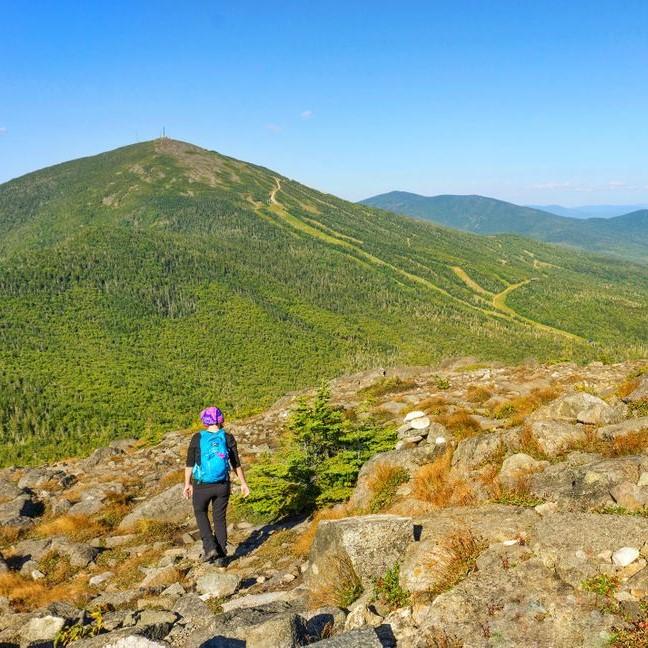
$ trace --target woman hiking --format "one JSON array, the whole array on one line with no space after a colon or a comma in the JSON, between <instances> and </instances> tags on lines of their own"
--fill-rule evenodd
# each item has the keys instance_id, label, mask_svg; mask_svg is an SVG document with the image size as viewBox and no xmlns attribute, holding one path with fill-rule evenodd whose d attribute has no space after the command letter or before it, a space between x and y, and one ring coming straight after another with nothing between
<instances>
[{"instance_id":1,"label":"woman hiking","mask_svg":"<svg viewBox=\"0 0 648 648\"><path fill-rule=\"evenodd\" d=\"M193 435L188 448L185 472L184 498L191 498L197 523L203 543L203 562L213 562L224 568L227 564L227 536L226 511L230 494L230 483L229 474L231 466L240 480L242 497L247 497L250 493L239 458L235 437L224 430L224 416L218 407L208 407L199 414L205 428ZM212 531L207 511L211 502L214 527Z\"/></svg>"}]
</instances>

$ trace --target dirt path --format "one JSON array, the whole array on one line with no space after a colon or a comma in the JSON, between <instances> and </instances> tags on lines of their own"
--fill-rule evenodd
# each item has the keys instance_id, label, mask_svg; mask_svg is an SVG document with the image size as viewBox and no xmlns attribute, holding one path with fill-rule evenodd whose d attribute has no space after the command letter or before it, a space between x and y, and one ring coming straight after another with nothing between
<instances>
[{"instance_id":1,"label":"dirt path","mask_svg":"<svg viewBox=\"0 0 648 648\"><path fill-rule=\"evenodd\" d=\"M451 268L454 273L470 288L474 291L482 295L487 296L491 298L493 297L493 293L485 289L481 286L468 275L461 267L457 266L452 266Z\"/></svg>"},{"instance_id":2,"label":"dirt path","mask_svg":"<svg viewBox=\"0 0 648 648\"><path fill-rule=\"evenodd\" d=\"M276 183L276 187L270 192L269 199L270 204L278 205L279 204L277 200L276 199L276 193L281 190L281 184L279 178L275 177L274 179Z\"/></svg>"},{"instance_id":3,"label":"dirt path","mask_svg":"<svg viewBox=\"0 0 648 648\"><path fill-rule=\"evenodd\" d=\"M530 283L533 279L527 279L508 286L502 291L496 294L483 288L473 279L459 266L453 266L452 270L465 284L475 292L482 296L488 297L491 301L493 308L515 320L523 322L538 329L554 334L560 335L576 341L585 341L584 338L564 330L553 327L536 321L520 314L511 307L506 302L507 297L514 291Z\"/></svg>"},{"instance_id":4,"label":"dirt path","mask_svg":"<svg viewBox=\"0 0 648 648\"><path fill-rule=\"evenodd\" d=\"M277 194L282 188L279 178L275 177L276 186L270 191L269 198L270 210L284 222L296 229L354 254L354 260L363 264L367 263L388 268L398 275L437 293L472 310L476 310L485 315L531 326L554 335L558 335L583 342L579 336L535 321L519 314L506 303L507 296L516 289L527 284L529 280L510 285L502 292L495 294L483 288L458 266L452 266L453 272L473 291L490 300L494 310L481 307L461 299L425 278L402 269L389 263L350 243L347 237L328 227L326 232L319 229L290 214L276 198Z\"/></svg>"}]
</instances>

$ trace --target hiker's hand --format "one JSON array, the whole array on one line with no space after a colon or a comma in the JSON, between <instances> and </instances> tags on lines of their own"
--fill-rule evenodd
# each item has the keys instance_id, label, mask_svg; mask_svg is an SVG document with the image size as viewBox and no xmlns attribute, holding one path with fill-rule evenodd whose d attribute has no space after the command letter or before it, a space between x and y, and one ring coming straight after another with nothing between
<instances>
[{"instance_id":1,"label":"hiker's hand","mask_svg":"<svg viewBox=\"0 0 648 648\"><path fill-rule=\"evenodd\" d=\"M190 484L187 485L185 485L183 492L183 496L186 500L187 499L191 498L193 493L193 486Z\"/></svg>"},{"instance_id":2,"label":"hiker's hand","mask_svg":"<svg viewBox=\"0 0 648 648\"><path fill-rule=\"evenodd\" d=\"M241 494L243 498L247 498L250 494L250 490L248 485L246 483L241 485Z\"/></svg>"}]
</instances>

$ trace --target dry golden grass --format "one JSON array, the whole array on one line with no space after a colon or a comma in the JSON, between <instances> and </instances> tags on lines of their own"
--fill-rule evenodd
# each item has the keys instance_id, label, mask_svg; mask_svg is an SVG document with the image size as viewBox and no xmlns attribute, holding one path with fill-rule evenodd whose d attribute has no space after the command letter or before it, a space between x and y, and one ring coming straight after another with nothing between
<instances>
[{"instance_id":1,"label":"dry golden grass","mask_svg":"<svg viewBox=\"0 0 648 648\"><path fill-rule=\"evenodd\" d=\"M544 452L533 435L532 431L530 426L526 425L522 430L520 435L518 451L528 455L538 460L546 460L550 459Z\"/></svg>"},{"instance_id":2,"label":"dry golden grass","mask_svg":"<svg viewBox=\"0 0 648 648\"><path fill-rule=\"evenodd\" d=\"M449 556L449 560L445 561L438 578L436 587L427 594L432 597L450 589L470 574L476 570L476 562L478 557L488 546L487 542L482 538L476 535L468 528L463 528L445 537L440 543ZM428 565L430 569L436 569L439 564L435 562Z\"/></svg>"},{"instance_id":3,"label":"dry golden grass","mask_svg":"<svg viewBox=\"0 0 648 648\"><path fill-rule=\"evenodd\" d=\"M256 551L254 555L258 559L265 561L275 562L287 556L291 556L294 550L294 545L297 535L295 531L288 529L282 529L274 532Z\"/></svg>"},{"instance_id":4,"label":"dry golden grass","mask_svg":"<svg viewBox=\"0 0 648 648\"><path fill-rule=\"evenodd\" d=\"M141 572L140 567L144 567L151 566L159 560L163 551L156 549L150 549L139 555L133 555L123 560L115 567L110 570L114 573L111 583L119 589L126 589L133 586L144 578L144 574Z\"/></svg>"},{"instance_id":5,"label":"dry golden grass","mask_svg":"<svg viewBox=\"0 0 648 648\"><path fill-rule=\"evenodd\" d=\"M160 491L166 490L168 488L179 483L183 483L184 477L184 468L169 472L160 479L158 486Z\"/></svg>"},{"instance_id":6,"label":"dry golden grass","mask_svg":"<svg viewBox=\"0 0 648 648\"><path fill-rule=\"evenodd\" d=\"M309 591L309 608L313 609L331 605L346 609L362 594L363 588L352 564L347 556L330 557L327 563L318 576L316 587Z\"/></svg>"},{"instance_id":7,"label":"dry golden grass","mask_svg":"<svg viewBox=\"0 0 648 648\"><path fill-rule=\"evenodd\" d=\"M620 384L617 389L617 395L621 398L625 398L635 390L639 385L639 378L635 377L629 377Z\"/></svg>"},{"instance_id":8,"label":"dry golden grass","mask_svg":"<svg viewBox=\"0 0 648 648\"><path fill-rule=\"evenodd\" d=\"M182 526L177 524L150 519L144 519L138 521L131 530L139 535L141 540L151 543L159 541L171 541L177 533L181 530Z\"/></svg>"},{"instance_id":9,"label":"dry golden grass","mask_svg":"<svg viewBox=\"0 0 648 648\"><path fill-rule=\"evenodd\" d=\"M46 482L38 487L40 491L43 490L51 493L58 492L63 490L60 483L57 480L51 479Z\"/></svg>"},{"instance_id":10,"label":"dry golden grass","mask_svg":"<svg viewBox=\"0 0 648 648\"><path fill-rule=\"evenodd\" d=\"M499 491L499 484L497 480L501 467L501 463L492 462L484 466L478 478L479 483L483 485L487 492L492 496Z\"/></svg>"},{"instance_id":11,"label":"dry golden grass","mask_svg":"<svg viewBox=\"0 0 648 648\"><path fill-rule=\"evenodd\" d=\"M495 418L508 419L508 425L512 427L522 424L529 415L541 406L553 400L559 396L560 390L555 387L549 387L535 389L528 394L519 396L496 406L490 414Z\"/></svg>"},{"instance_id":12,"label":"dry golden grass","mask_svg":"<svg viewBox=\"0 0 648 648\"><path fill-rule=\"evenodd\" d=\"M493 395L493 390L484 386L480 385L470 385L467 390L466 397L469 402L482 403L490 399Z\"/></svg>"},{"instance_id":13,"label":"dry golden grass","mask_svg":"<svg viewBox=\"0 0 648 648\"><path fill-rule=\"evenodd\" d=\"M448 401L444 396L438 395L433 395L421 401L414 406L408 408L404 412L405 414L415 410L422 410L429 414L434 413L438 413L448 405Z\"/></svg>"},{"instance_id":14,"label":"dry golden grass","mask_svg":"<svg viewBox=\"0 0 648 648\"><path fill-rule=\"evenodd\" d=\"M78 570L71 566L70 560L67 556L62 555L55 551L48 551L41 559L38 563L39 569L45 576L46 582L50 585L56 585L69 580L76 574Z\"/></svg>"},{"instance_id":15,"label":"dry golden grass","mask_svg":"<svg viewBox=\"0 0 648 648\"><path fill-rule=\"evenodd\" d=\"M317 531L318 524L324 520L333 520L348 517L354 514L353 510L347 503L330 508L323 509L316 512L307 528L296 540L293 547L293 553L299 557L304 557L308 555Z\"/></svg>"},{"instance_id":16,"label":"dry golden grass","mask_svg":"<svg viewBox=\"0 0 648 648\"><path fill-rule=\"evenodd\" d=\"M478 421L471 414L468 410L458 410L452 413L436 415L435 420L443 425L459 439L465 439L480 433L482 430Z\"/></svg>"},{"instance_id":17,"label":"dry golden grass","mask_svg":"<svg viewBox=\"0 0 648 648\"><path fill-rule=\"evenodd\" d=\"M83 541L94 537L104 532L105 528L95 519L86 515L80 515L66 514L50 520L45 520L38 524L34 530L36 536L44 538L59 535L63 535L74 541Z\"/></svg>"},{"instance_id":18,"label":"dry golden grass","mask_svg":"<svg viewBox=\"0 0 648 648\"><path fill-rule=\"evenodd\" d=\"M147 586L151 588L162 587L166 587L175 583L183 581L184 573L175 568L170 569L164 569L147 582ZM139 574L139 578L143 578L143 574Z\"/></svg>"},{"instance_id":19,"label":"dry golden grass","mask_svg":"<svg viewBox=\"0 0 648 648\"><path fill-rule=\"evenodd\" d=\"M437 507L460 506L470 504L474 499L472 489L464 480L450 479L450 473L452 458L452 450L448 449L432 463L422 466L415 474L412 481L412 495L415 499L432 504Z\"/></svg>"},{"instance_id":20,"label":"dry golden grass","mask_svg":"<svg viewBox=\"0 0 648 648\"><path fill-rule=\"evenodd\" d=\"M0 526L0 548L4 548L13 544L19 541L25 534L25 530L20 528L6 525L2 525L4 526Z\"/></svg>"},{"instance_id":21,"label":"dry golden grass","mask_svg":"<svg viewBox=\"0 0 648 648\"><path fill-rule=\"evenodd\" d=\"M422 634L419 636L426 641L426 645L430 648L464 648L464 644L462 640L447 634L447 632L441 628L435 627L427 629L422 629Z\"/></svg>"},{"instance_id":22,"label":"dry golden grass","mask_svg":"<svg viewBox=\"0 0 648 648\"><path fill-rule=\"evenodd\" d=\"M35 581L14 572L0 574L0 596L6 597L15 611L24 612L47 606L55 602L66 602L81 607L89 600L90 594L86 579L79 576L73 579L53 586L49 583L41 581Z\"/></svg>"},{"instance_id":23,"label":"dry golden grass","mask_svg":"<svg viewBox=\"0 0 648 648\"><path fill-rule=\"evenodd\" d=\"M374 469L367 481L367 487L371 491L372 495L369 505L369 512L376 513L386 508L393 503L398 487L409 480L409 475L408 471L401 467L386 463L379 463Z\"/></svg>"},{"instance_id":24,"label":"dry golden grass","mask_svg":"<svg viewBox=\"0 0 648 648\"><path fill-rule=\"evenodd\" d=\"M133 504L130 496L119 494L111 494L106 498L106 503L103 508L99 513L97 517L97 521L108 530L114 529L129 512L132 508Z\"/></svg>"},{"instance_id":25,"label":"dry golden grass","mask_svg":"<svg viewBox=\"0 0 648 648\"><path fill-rule=\"evenodd\" d=\"M586 430L586 438L583 442L571 445L568 451L577 450L599 454L609 458L646 453L648 450L648 428L617 437L610 441L603 440L597 437L596 430L592 429Z\"/></svg>"}]
</instances>

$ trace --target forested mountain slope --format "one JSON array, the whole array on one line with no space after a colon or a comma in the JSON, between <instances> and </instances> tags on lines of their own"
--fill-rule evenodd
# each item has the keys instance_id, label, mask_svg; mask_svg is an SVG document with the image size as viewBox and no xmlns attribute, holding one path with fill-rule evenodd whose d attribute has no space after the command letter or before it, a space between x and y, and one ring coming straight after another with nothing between
<instances>
[{"instance_id":1,"label":"forested mountain slope","mask_svg":"<svg viewBox=\"0 0 648 648\"><path fill-rule=\"evenodd\" d=\"M648 260L648 209L610 218L573 218L549 213L540 209L522 206L478 195L443 195L428 197L408 192L394 191L365 199L362 204L422 219L466 231L484 234L509 233L519 234L547 242L563 244L640 261Z\"/></svg>"},{"instance_id":2,"label":"forested mountain slope","mask_svg":"<svg viewBox=\"0 0 648 648\"><path fill-rule=\"evenodd\" d=\"M189 424L198 408L215 401L231 416L258 410L284 392L348 371L397 363L424 364L457 354L509 360L530 358L586 360L645 356L648 341L647 288L643 267L511 236L483 237L462 233L347 202L313 190L268 170L181 142L165 139L130 146L38 171L0 186L0 436L3 463L23 463L85 451L113 437L140 435Z\"/></svg>"}]
</instances>

